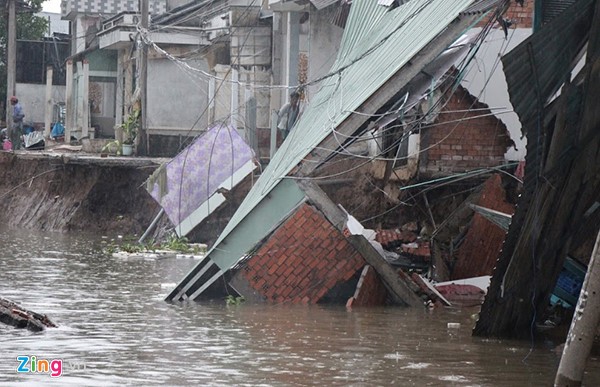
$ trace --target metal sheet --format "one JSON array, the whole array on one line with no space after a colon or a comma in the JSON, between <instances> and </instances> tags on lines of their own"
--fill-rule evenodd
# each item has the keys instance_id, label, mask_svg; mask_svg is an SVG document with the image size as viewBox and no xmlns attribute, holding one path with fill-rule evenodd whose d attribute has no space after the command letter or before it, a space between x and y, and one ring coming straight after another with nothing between
<instances>
[{"instance_id":1,"label":"metal sheet","mask_svg":"<svg viewBox=\"0 0 600 387\"><path fill-rule=\"evenodd\" d=\"M224 125L215 125L164 166L158 169L149 180L148 189L151 195L164 209L171 222L177 226L211 198L221 186L226 186L229 190L233 184L228 184L237 171L253 160L254 154L251 148L247 145L234 128Z\"/></svg>"},{"instance_id":2,"label":"metal sheet","mask_svg":"<svg viewBox=\"0 0 600 387\"><path fill-rule=\"evenodd\" d=\"M575 59L582 49L591 24L594 0L580 0L551 23L546 25L537 33L531 36L502 58L503 65L511 101L513 107L523 125L524 132L538 128L537 117L542 115L543 108L567 78L575 64Z\"/></svg>"},{"instance_id":3,"label":"metal sheet","mask_svg":"<svg viewBox=\"0 0 600 387\"><path fill-rule=\"evenodd\" d=\"M310 0L311 4L312 4L319 10L321 10L340 1L341 0Z\"/></svg>"}]
</instances>

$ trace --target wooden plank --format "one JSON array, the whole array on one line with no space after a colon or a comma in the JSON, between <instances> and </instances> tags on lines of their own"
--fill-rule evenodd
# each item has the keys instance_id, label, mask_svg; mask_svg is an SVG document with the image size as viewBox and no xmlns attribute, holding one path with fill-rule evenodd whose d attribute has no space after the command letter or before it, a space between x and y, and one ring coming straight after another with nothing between
<instances>
[{"instance_id":1,"label":"wooden plank","mask_svg":"<svg viewBox=\"0 0 600 387\"><path fill-rule=\"evenodd\" d=\"M397 304L424 308L424 303L411 288L406 282L402 280L394 268L381 256L364 236L360 235L350 235L347 239L358 251L362 256L377 272L390 292L392 297Z\"/></svg>"}]
</instances>

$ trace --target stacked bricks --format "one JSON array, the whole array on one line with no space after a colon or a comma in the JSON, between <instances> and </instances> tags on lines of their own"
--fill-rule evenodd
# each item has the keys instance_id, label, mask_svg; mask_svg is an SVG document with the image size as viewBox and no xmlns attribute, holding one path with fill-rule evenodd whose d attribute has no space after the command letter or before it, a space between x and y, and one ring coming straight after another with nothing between
<instances>
[{"instance_id":1,"label":"stacked bricks","mask_svg":"<svg viewBox=\"0 0 600 387\"><path fill-rule=\"evenodd\" d=\"M386 288L376 271L371 266L366 265L363 270L356 289L354 296L349 299L346 304L347 308L368 306L368 307L384 305L388 296Z\"/></svg>"},{"instance_id":2,"label":"stacked bricks","mask_svg":"<svg viewBox=\"0 0 600 387\"><path fill-rule=\"evenodd\" d=\"M460 279L486 275L491 275L500 253L505 238L506 232L498 226L483 217L482 215L475 213L473 220L462 244L459 248L456 261L452 275L452 279ZM501 183L501 178L499 173L490 177L485 183L478 205L484 207L512 215L514 212L514 206L506 201L506 195Z\"/></svg>"},{"instance_id":3,"label":"stacked bricks","mask_svg":"<svg viewBox=\"0 0 600 387\"><path fill-rule=\"evenodd\" d=\"M504 18L508 19L513 23L511 28L533 28L533 22L534 0L525 0L523 6L518 5L516 1L512 0L510 6L507 11L504 15Z\"/></svg>"},{"instance_id":4,"label":"stacked bricks","mask_svg":"<svg viewBox=\"0 0 600 387\"><path fill-rule=\"evenodd\" d=\"M524 0L524 6L519 5L516 1L512 0L509 7L503 15L503 18L509 20L512 24L509 28L532 28L533 24L534 0ZM484 27L489 21L490 17L495 17L493 12L484 18L478 23L477 27ZM501 28L500 23L494 22L493 28Z\"/></svg>"},{"instance_id":5,"label":"stacked bricks","mask_svg":"<svg viewBox=\"0 0 600 387\"><path fill-rule=\"evenodd\" d=\"M377 230L376 235L376 241L382 244L382 246L387 246L395 243L393 242L407 243L414 242L417 238L417 234L409 231L403 231L392 229L385 229L381 230Z\"/></svg>"},{"instance_id":6,"label":"stacked bricks","mask_svg":"<svg viewBox=\"0 0 600 387\"><path fill-rule=\"evenodd\" d=\"M243 273L250 286L268 302L277 303L315 304L337 285L347 282L365 265L365 261L343 236L323 215L310 205L303 204L276 230L246 263Z\"/></svg>"},{"instance_id":7,"label":"stacked bricks","mask_svg":"<svg viewBox=\"0 0 600 387\"><path fill-rule=\"evenodd\" d=\"M436 124L425 130L426 146L428 146L426 172L439 173L452 173L463 172L475 169L497 166L504 163L504 154L512 142L504 124L489 111L487 105L477 102L473 96L463 87L459 87L437 119Z\"/></svg>"}]
</instances>

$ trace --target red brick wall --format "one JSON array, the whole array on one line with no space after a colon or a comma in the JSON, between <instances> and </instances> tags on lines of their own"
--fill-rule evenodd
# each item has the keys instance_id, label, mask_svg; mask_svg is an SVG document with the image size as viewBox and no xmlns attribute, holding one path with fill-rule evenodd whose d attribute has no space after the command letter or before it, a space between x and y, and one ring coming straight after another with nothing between
<instances>
[{"instance_id":1,"label":"red brick wall","mask_svg":"<svg viewBox=\"0 0 600 387\"><path fill-rule=\"evenodd\" d=\"M323 215L310 205L304 204L279 227L247 262L243 269L244 275L251 287L269 302L278 303L296 303L315 304L333 287L349 280L365 265L365 261L347 241L344 237Z\"/></svg>"},{"instance_id":2,"label":"red brick wall","mask_svg":"<svg viewBox=\"0 0 600 387\"><path fill-rule=\"evenodd\" d=\"M505 125L487 109L487 105L477 102L463 87L459 87L440 114L436 122L433 126L422 131L422 149L427 149L427 163L423 169L428 172L439 172L446 173L461 172L484 167L496 166L505 163L504 154L511 141ZM484 109L475 111L463 112L471 109Z\"/></svg>"},{"instance_id":3,"label":"red brick wall","mask_svg":"<svg viewBox=\"0 0 600 387\"><path fill-rule=\"evenodd\" d=\"M459 248L455 265L452 275L452 279L460 279L492 274L493 270L498 258L506 236L506 232L476 212L473 218L472 222L462 244ZM490 177L485 184L478 205L498 211L510 214L514 214L514 206L506 201L506 195L501 183L501 176L497 174Z\"/></svg>"},{"instance_id":4,"label":"red brick wall","mask_svg":"<svg viewBox=\"0 0 600 387\"><path fill-rule=\"evenodd\" d=\"M533 24L533 20L534 0L524 0L524 6L522 7L516 3L516 1L512 0L509 8L503 17L510 20L513 22L513 26L510 28L532 28Z\"/></svg>"},{"instance_id":5,"label":"red brick wall","mask_svg":"<svg viewBox=\"0 0 600 387\"><path fill-rule=\"evenodd\" d=\"M385 304L388 294L384 284L375 270L371 266L367 265L363 269L355 294L347 302L346 307L376 306L380 306Z\"/></svg>"},{"instance_id":6,"label":"red brick wall","mask_svg":"<svg viewBox=\"0 0 600 387\"><path fill-rule=\"evenodd\" d=\"M516 1L512 0L508 10L504 13L503 17L509 20L514 24L509 28L532 28L533 24L533 20L534 0L524 0L524 6L522 7L516 3ZM494 17L490 14L480 21L477 26L482 27L489 22L490 17ZM497 22L494 22L493 28L501 28Z\"/></svg>"}]
</instances>

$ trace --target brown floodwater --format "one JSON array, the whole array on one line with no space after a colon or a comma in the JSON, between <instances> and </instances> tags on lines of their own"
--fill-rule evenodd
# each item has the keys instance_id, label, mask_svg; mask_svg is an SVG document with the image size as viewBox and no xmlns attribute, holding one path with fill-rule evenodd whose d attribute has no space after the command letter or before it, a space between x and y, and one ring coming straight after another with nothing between
<instances>
[{"instance_id":1,"label":"brown floodwater","mask_svg":"<svg viewBox=\"0 0 600 387\"><path fill-rule=\"evenodd\" d=\"M559 343L491 340L470 337L477 309L439 309L431 311L399 308L356 308L352 310L336 306L226 305L224 300L203 304L168 304L162 300L173 286L196 262L192 259L172 259L152 260L114 258L102 250L108 239L58 234L33 234L3 230L0 234L0 295L49 316L60 328L33 333L0 324L0 385L113 386L138 386L161 385L176 386L209 385L263 386L338 385L371 386L551 386L560 358L554 348ZM21 362L16 357L29 359L33 356L38 360L60 361L61 375L53 378L50 372L16 372ZM591 386L600 384L600 358L590 358L584 383ZM24 367L30 371L31 361Z\"/></svg>"}]
</instances>

